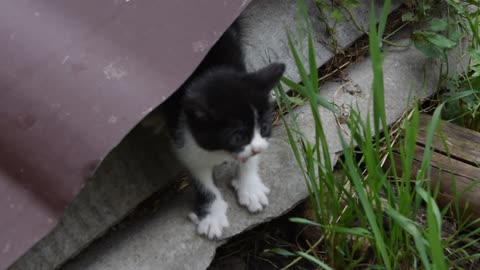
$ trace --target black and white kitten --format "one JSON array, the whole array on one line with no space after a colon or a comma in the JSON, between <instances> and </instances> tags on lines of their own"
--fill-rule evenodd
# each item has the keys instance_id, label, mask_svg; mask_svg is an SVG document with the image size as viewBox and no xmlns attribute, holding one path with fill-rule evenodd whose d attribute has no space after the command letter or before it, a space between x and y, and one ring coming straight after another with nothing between
<instances>
[{"instance_id":1,"label":"black and white kitten","mask_svg":"<svg viewBox=\"0 0 480 270\"><path fill-rule=\"evenodd\" d=\"M197 226L197 232L211 239L220 237L224 229L229 226L227 215L227 205L213 179L213 168L226 161L235 160L239 163L238 177L231 182L236 191L239 203L244 206L251 212L258 212L268 205L267 194L271 191L263 184L258 172L259 154L265 150L268 146L272 123L271 92L279 81L285 70L284 64L277 63L271 64L255 72L247 73L240 42L241 31L239 22L235 22L213 47L204 60L187 82L164 104L164 112L177 156L189 170L199 197L195 209L189 216Z\"/></svg>"}]
</instances>

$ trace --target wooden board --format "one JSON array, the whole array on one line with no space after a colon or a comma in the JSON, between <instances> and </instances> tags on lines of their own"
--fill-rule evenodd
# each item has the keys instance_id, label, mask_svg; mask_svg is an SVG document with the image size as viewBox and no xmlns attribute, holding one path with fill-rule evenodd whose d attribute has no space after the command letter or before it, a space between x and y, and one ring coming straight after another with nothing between
<instances>
[{"instance_id":1,"label":"wooden board","mask_svg":"<svg viewBox=\"0 0 480 270\"><path fill-rule=\"evenodd\" d=\"M480 218L480 133L475 132L447 122L443 121L440 126L439 131L434 137L432 144L434 150L431 161L431 174L433 187L439 186L439 193L437 199L437 203L442 207L446 206L457 198L461 209L464 210L466 215L475 218ZM423 113L420 117L420 129L417 136L417 146L411 172L411 179L415 179L416 173L420 168L425 148L427 128L432 117ZM402 167L399 153L395 153L397 171L401 175Z\"/></svg>"},{"instance_id":2,"label":"wooden board","mask_svg":"<svg viewBox=\"0 0 480 270\"><path fill-rule=\"evenodd\" d=\"M453 158L478 167L480 164L480 133L459 126L454 124L443 121L441 127L441 131L435 135L433 142L433 146L436 151L444 154L449 153L452 158ZM417 135L417 143L424 146L426 141L427 127L431 120L431 116L426 114L421 114L419 121L420 129Z\"/></svg>"}]
</instances>

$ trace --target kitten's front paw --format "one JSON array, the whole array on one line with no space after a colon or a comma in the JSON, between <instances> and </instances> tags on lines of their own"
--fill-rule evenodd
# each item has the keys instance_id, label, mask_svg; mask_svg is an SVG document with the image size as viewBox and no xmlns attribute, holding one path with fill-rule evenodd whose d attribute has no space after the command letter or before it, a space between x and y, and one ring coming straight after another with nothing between
<instances>
[{"instance_id":1,"label":"kitten's front paw","mask_svg":"<svg viewBox=\"0 0 480 270\"><path fill-rule=\"evenodd\" d=\"M271 190L263 184L260 178L256 175L256 179L242 180L236 180L236 179L232 181L232 186L235 188L240 205L247 207L248 210L253 213L258 212L264 209L269 203L267 195Z\"/></svg>"},{"instance_id":2,"label":"kitten's front paw","mask_svg":"<svg viewBox=\"0 0 480 270\"><path fill-rule=\"evenodd\" d=\"M217 239L221 237L224 229L228 227L229 225L228 219L226 214L227 206L226 202L219 202L213 204L209 214L208 214L200 220L197 215L193 212L189 214L189 218L197 225L197 233L205 236L209 239L214 240L212 239Z\"/></svg>"}]
</instances>

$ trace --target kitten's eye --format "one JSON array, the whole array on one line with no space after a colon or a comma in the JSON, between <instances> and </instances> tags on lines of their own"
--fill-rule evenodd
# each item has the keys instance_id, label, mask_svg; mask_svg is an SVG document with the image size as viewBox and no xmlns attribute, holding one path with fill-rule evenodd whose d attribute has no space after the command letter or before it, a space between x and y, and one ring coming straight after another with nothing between
<instances>
[{"instance_id":1,"label":"kitten's eye","mask_svg":"<svg viewBox=\"0 0 480 270\"><path fill-rule=\"evenodd\" d=\"M261 125L260 129L260 133L263 134L265 134L269 132L270 126L267 122L263 122Z\"/></svg>"},{"instance_id":2,"label":"kitten's eye","mask_svg":"<svg viewBox=\"0 0 480 270\"><path fill-rule=\"evenodd\" d=\"M245 139L245 135L241 132L235 132L232 137L231 140L232 143L236 145L243 143Z\"/></svg>"}]
</instances>

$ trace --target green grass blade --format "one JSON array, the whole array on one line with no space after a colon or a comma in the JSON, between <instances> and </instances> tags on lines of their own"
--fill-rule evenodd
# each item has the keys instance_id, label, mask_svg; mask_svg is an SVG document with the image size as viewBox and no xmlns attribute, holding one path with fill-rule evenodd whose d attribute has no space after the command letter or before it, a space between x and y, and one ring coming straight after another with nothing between
<instances>
[{"instance_id":1,"label":"green grass blade","mask_svg":"<svg viewBox=\"0 0 480 270\"><path fill-rule=\"evenodd\" d=\"M345 164L347 165L345 169L347 169L350 178L353 183L354 187L364 211L367 219L372 229L373 234L375 239L375 244L380 253L382 259L387 269L392 269L385 242L372 207L372 205L363 187L361 178L358 172L354 161L353 160L353 155L352 151L346 143L340 133L343 148L345 155Z\"/></svg>"},{"instance_id":2,"label":"green grass blade","mask_svg":"<svg viewBox=\"0 0 480 270\"><path fill-rule=\"evenodd\" d=\"M395 220L397 224L403 228L405 232L409 233L412 236L421 261L426 270L430 270L431 266L429 262L427 251L426 242L418 228L414 222L400 214L399 212L392 208L388 206L386 213Z\"/></svg>"},{"instance_id":3,"label":"green grass blade","mask_svg":"<svg viewBox=\"0 0 480 270\"><path fill-rule=\"evenodd\" d=\"M301 256L314 263L323 269L328 270L332 270L334 269L330 267L325 263L321 261L317 258L307 253L303 252L297 252L297 254Z\"/></svg>"},{"instance_id":4,"label":"green grass blade","mask_svg":"<svg viewBox=\"0 0 480 270\"><path fill-rule=\"evenodd\" d=\"M379 41L383 39L383 36L385 28L390 10L391 6L391 0L385 0L384 3L382 10L382 12L379 23L378 38Z\"/></svg>"}]
</instances>

